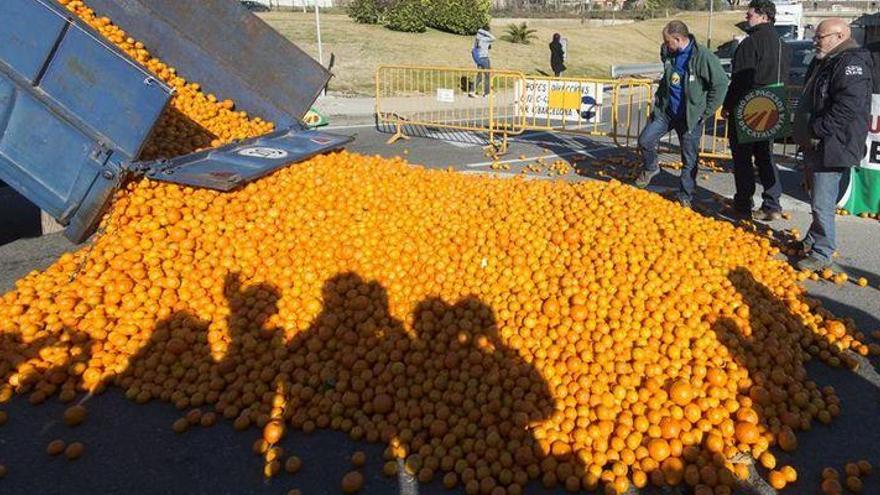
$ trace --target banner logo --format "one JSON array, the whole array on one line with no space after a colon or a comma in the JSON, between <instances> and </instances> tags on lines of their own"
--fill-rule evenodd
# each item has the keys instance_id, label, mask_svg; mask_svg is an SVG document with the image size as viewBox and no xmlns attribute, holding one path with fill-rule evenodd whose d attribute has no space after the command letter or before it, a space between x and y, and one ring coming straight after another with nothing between
<instances>
[{"instance_id":1,"label":"banner logo","mask_svg":"<svg viewBox=\"0 0 880 495\"><path fill-rule=\"evenodd\" d=\"M751 91L740 101L735 110L734 119L736 123L739 137L742 142L756 141L773 139L782 132L786 124L787 113L784 99L775 88L762 88Z\"/></svg>"},{"instance_id":2,"label":"banner logo","mask_svg":"<svg viewBox=\"0 0 880 495\"><path fill-rule=\"evenodd\" d=\"M281 149L266 147L250 147L248 148L244 148L238 151L238 155L266 159L279 159L287 157L288 154L285 150Z\"/></svg>"}]
</instances>

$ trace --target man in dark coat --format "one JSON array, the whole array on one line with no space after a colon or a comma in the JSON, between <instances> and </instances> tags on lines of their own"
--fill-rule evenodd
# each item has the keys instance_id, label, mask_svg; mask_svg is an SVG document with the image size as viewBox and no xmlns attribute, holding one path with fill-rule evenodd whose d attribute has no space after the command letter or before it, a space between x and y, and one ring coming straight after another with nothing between
<instances>
[{"instance_id":1,"label":"man in dark coat","mask_svg":"<svg viewBox=\"0 0 880 495\"><path fill-rule=\"evenodd\" d=\"M722 110L731 119L737 106L751 90L773 84L786 82L790 63L787 48L774 29L776 9L771 0L752 0L746 14L748 36L738 45L733 58L731 80ZM782 191L779 172L773 160L773 139L740 144L735 128L729 130L730 145L733 159L736 190L734 198L734 209L738 216L751 217L757 220L768 221L781 218L780 198ZM763 187L761 208L752 213L753 199L756 188L754 167L756 167Z\"/></svg>"},{"instance_id":2,"label":"man in dark coat","mask_svg":"<svg viewBox=\"0 0 880 495\"><path fill-rule=\"evenodd\" d=\"M805 85L795 118L793 137L804 153L804 178L811 195L812 223L800 247L807 255L796 264L799 270L816 271L832 266L832 257L837 247L835 231L835 208L842 178L848 169L859 165L864 157L870 116L873 66L870 53L853 41L847 21L835 17L820 23L813 38L816 56L808 68Z\"/></svg>"},{"instance_id":3,"label":"man in dark coat","mask_svg":"<svg viewBox=\"0 0 880 495\"><path fill-rule=\"evenodd\" d=\"M565 54L564 47L562 43L561 36L559 33L555 33L549 46L551 54L550 61L551 68L555 77L560 77L566 69L564 64Z\"/></svg>"}]
</instances>

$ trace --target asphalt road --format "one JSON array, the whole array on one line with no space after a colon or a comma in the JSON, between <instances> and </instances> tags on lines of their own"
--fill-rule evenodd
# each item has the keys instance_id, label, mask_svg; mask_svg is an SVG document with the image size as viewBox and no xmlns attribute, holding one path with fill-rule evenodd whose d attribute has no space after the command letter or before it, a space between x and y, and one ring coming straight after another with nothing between
<instances>
[{"instance_id":1,"label":"asphalt road","mask_svg":"<svg viewBox=\"0 0 880 495\"><path fill-rule=\"evenodd\" d=\"M66 428L60 418L65 407L55 399L35 408L20 397L0 407L9 413L10 421L0 428L0 462L8 467L9 473L0 483L0 494L187 493L224 494L257 493L281 494L295 487L307 494L340 493L339 481L350 468L346 460L355 449L367 452L364 494L446 493L438 479L424 486L407 479L389 479L381 476L383 446L354 442L336 432L320 432L309 435L294 431L281 443L287 453L297 454L305 463L298 475L283 474L266 482L261 475L263 461L251 453L251 443L260 435L256 429L237 434L227 422L208 429L198 428L177 436L170 426L182 414L170 405L155 402L139 407L127 402L116 389L89 399L89 420L77 429ZM410 162L438 168L453 166L464 173L517 174L536 159L569 161L578 171L558 180L606 180L614 168L594 165L622 153L613 143L579 137L535 134L518 138L501 162L509 164L511 170L500 173L491 170L491 161L483 155L481 135L437 132L390 146L383 143L389 136L366 121L338 121L334 121L335 132L355 134L357 139L348 149L361 153L405 156ZM799 447L793 456L779 455L780 463L793 464L799 471L799 480L783 493L817 494L821 468L865 457L880 469L880 430L875 423L880 416L880 384L873 366L863 366L860 374L809 363L810 378L822 385L834 385L842 401L842 415L829 427L819 425L798 435ZM839 216L840 262L852 275L868 277L870 288L860 288L853 284L807 283L808 291L839 316L850 316L865 333L880 329L880 222ZM0 190L0 256L0 293L12 288L16 279L32 270L49 266L61 252L76 249L59 234L37 237L33 229L34 207L16 198L7 188ZM799 173L787 168L782 174L786 192L784 207L792 213L791 219L774 222L768 226L777 231L795 228L807 231L810 210L798 188ZM700 176L697 208L706 215L716 215L725 198L733 197L733 178L729 173L705 173ZM86 455L73 463L45 455L46 444L55 437L86 444ZM675 171L665 172L655 189L662 194L676 185ZM880 495L880 473L867 478L864 493ZM526 493L560 493L532 484ZM767 486L743 490L772 493ZM550 180L546 175L526 174L540 180ZM648 489L641 493L670 493Z\"/></svg>"}]
</instances>

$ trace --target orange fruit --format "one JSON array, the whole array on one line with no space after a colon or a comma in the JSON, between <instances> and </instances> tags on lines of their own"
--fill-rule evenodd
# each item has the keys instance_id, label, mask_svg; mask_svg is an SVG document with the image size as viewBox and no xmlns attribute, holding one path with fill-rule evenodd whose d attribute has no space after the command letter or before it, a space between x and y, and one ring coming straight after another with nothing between
<instances>
[{"instance_id":1,"label":"orange fruit","mask_svg":"<svg viewBox=\"0 0 880 495\"><path fill-rule=\"evenodd\" d=\"M760 437L760 432L755 424L747 422L737 422L735 425L735 433L737 440L741 443L749 445L756 443Z\"/></svg>"},{"instance_id":2,"label":"orange fruit","mask_svg":"<svg viewBox=\"0 0 880 495\"><path fill-rule=\"evenodd\" d=\"M361 490L363 486L364 481L363 477L360 473L355 471L351 471L344 476L342 480L342 489L343 493L350 494L355 493Z\"/></svg>"},{"instance_id":3,"label":"orange fruit","mask_svg":"<svg viewBox=\"0 0 880 495\"><path fill-rule=\"evenodd\" d=\"M821 489L824 495L840 495L842 492L842 488L839 481L836 479L832 479L824 479L821 484Z\"/></svg>"},{"instance_id":4,"label":"orange fruit","mask_svg":"<svg viewBox=\"0 0 880 495\"><path fill-rule=\"evenodd\" d=\"M84 445L79 442L73 442L68 444L64 451L65 457L70 460L74 460L78 459L83 455L84 451Z\"/></svg>"},{"instance_id":5,"label":"orange fruit","mask_svg":"<svg viewBox=\"0 0 880 495\"><path fill-rule=\"evenodd\" d=\"M296 456L290 456L286 461L284 467L285 471L291 474L295 474L301 469L302 465L302 461Z\"/></svg>"},{"instance_id":6,"label":"orange fruit","mask_svg":"<svg viewBox=\"0 0 880 495\"><path fill-rule=\"evenodd\" d=\"M648 450L651 458L658 462L664 461L670 454L670 449L668 444L665 440L661 439L652 439L648 444Z\"/></svg>"},{"instance_id":7,"label":"orange fruit","mask_svg":"<svg viewBox=\"0 0 880 495\"><path fill-rule=\"evenodd\" d=\"M266 442L270 444L274 444L278 442L282 437L284 433L284 426L282 422L278 420L272 420L265 425L263 429L263 437Z\"/></svg>"},{"instance_id":8,"label":"orange fruit","mask_svg":"<svg viewBox=\"0 0 880 495\"><path fill-rule=\"evenodd\" d=\"M64 441L59 439L57 439L50 442L47 447L46 452L51 456L55 456L61 454L65 449L66 445Z\"/></svg>"},{"instance_id":9,"label":"orange fruit","mask_svg":"<svg viewBox=\"0 0 880 495\"><path fill-rule=\"evenodd\" d=\"M845 483L846 487L850 492L857 493L861 493L863 489L863 484L860 478L856 476L847 476Z\"/></svg>"},{"instance_id":10,"label":"orange fruit","mask_svg":"<svg viewBox=\"0 0 880 495\"><path fill-rule=\"evenodd\" d=\"M784 451L789 452L794 451L797 447L797 439L794 433L789 426L783 426L777 436L777 441L779 445Z\"/></svg>"},{"instance_id":11,"label":"orange fruit","mask_svg":"<svg viewBox=\"0 0 880 495\"><path fill-rule=\"evenodd\" d=\"M87 413L86 408L80 405L75 405L65 410L63 417L65 423L69 426L76 426L82 423L86 419Z\"/></svg>"},{"instance_id":12,"label":"orange fruit","mask_svg":"<svg viewBox=\"0 0 880 495\"><path fill-rule=\"evenodd\" d=\"M771 470L768 476L768 480L770 484L774 489L778 490L782 490L786 486L787 482L785 475L781 472L776 470Z\"/></svg>"}]
</instances>

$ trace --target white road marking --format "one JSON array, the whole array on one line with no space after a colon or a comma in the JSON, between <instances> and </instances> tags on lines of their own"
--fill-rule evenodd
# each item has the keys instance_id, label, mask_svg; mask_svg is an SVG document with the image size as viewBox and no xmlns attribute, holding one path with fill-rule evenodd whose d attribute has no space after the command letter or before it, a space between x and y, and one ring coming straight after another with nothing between
<instances>
[{"instance_id":1,"label":"white road marking","mask_svg":"<svg viewBox=\"0 0 880 495\"><path fill-rule=\"evenodd\" d=\"M484 145L485 141L472 132L455 132L455 136L461 136L462 140L458 141L449 138L454 137L448 133L431 131L426 131L423 137L430 138L444 142L452 146L460 148L469 148Z\"/></svg>"},{"instance_id":2,"label":"white road marking","mask_svg":"<svg viewBox=\"0 0 880 495\"><path fill-rule=\"evenodd\" d=\"M368 124L359 124L347 125L333 126L329 126L322 128L318 128L315 130L325 130L329 131L333 130L350 129L359 128L376 127L376 123L370 123Z\"/></svg>"},{"instance_id":3,"label":"white road marking","mask_svg":"<svg viewBox=\"0 0 880 495\"><path fill-rule=\"evenodd\" d=\"M529 162L534 161L540 158L548 159L553 158L563 158L568 156L577 155L585 156L589 158L598 158L589 151L582 150L573 151L555 154L551 153L522 158L509 159L505 160L465 163L464 166L471 168L478 168L490 166L495 163L500 164L522 162ZM616 148L616 146L603 146L590 151L595 151L598 149L603 149Z\"/></svg>"},{"instance_id":4,"label":"white road marking","mask_svg":"<svg viewBox=\"0 0 880 495\"><path fill-rule=\"evenodd\" d=\"M416 478L408 473L405 467L405 462L401 459L397 459L398 467L398 481L400 489L400 495L418 495L419 491L418 486L418 482Z\"/></svg>"},{"instance_id":5,"label":"white road marking","mask_svg":"<svg viewBox=\"0 0 880 495\"><path fill-rule=\"evenodd\" d=\"M462 174L491 176L508 179L517 177L521 177L527 180L552 180L558 177L554 177L539 175L504 172L500 172L488 170L464 170L458 172Z\"/></svg>"}]
</instances>

